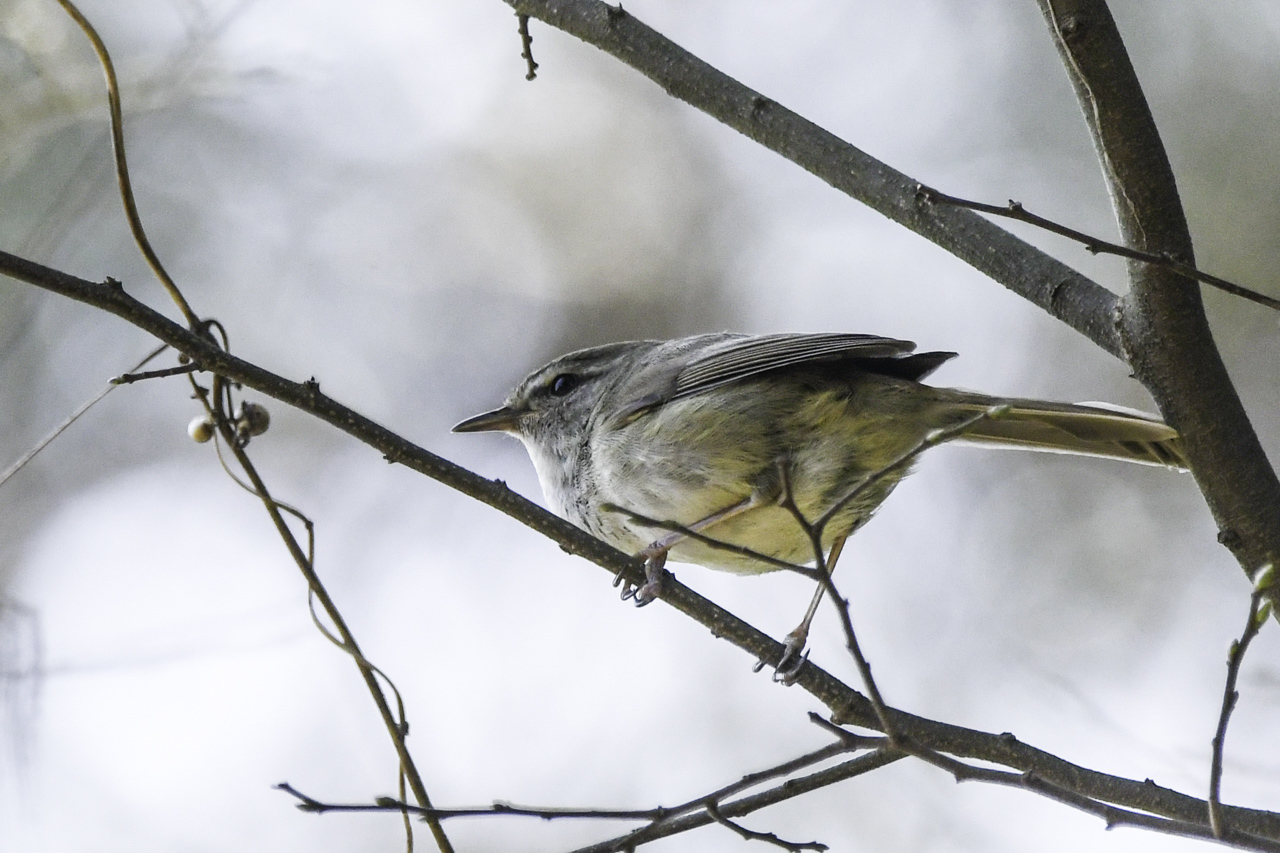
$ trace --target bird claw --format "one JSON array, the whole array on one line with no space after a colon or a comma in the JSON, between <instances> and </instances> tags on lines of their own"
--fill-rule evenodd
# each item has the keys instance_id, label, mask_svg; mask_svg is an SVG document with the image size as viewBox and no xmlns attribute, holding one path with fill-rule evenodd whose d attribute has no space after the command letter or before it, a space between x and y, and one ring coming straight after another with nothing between
<instances>
[{"instance_id":1,"label":"bird claw","mask_svg":"<svg viewBox=\"0 0 1280 853\"><path fill-rule=\"evenodd\" d=\"M801 633L792 631L784 639L784 652L776 665L772 678L776 682L789 687L797 681L800 672L808 660L809 652L805 648L807 640L807 632ZM753 667L753 672L759 673L765 666L770 665L764 660L758 660Z\"/></svg>"},{"instance_id":2,"label":"bird claw","mask_svg":"<svg viewBox=\"0 0 1280 853\"><path fill-rule=\"evenodd\" d=\"M634 601L636 607L642 607L651 603L659 597L665 572L664 566L668 552L664 549L651 553L641 552L645 559L645 569L646 581L640 586L635 585L623 577L621 572L615 576L614 587L622 585L621 599Z\"/></svg>"},{"instance_id":3,"label":"bird claw","mask_svg":"<svg viewBox=\"0 0 1280 853\"><path fill-rule=\"evenodd\" d=\"M799 675L809 658L809 652L806 648L800 655L800 646L793 648L789 645L772 676L774 682L787 686L793 685L798 679Z\"/></svg>"}]
</instances>

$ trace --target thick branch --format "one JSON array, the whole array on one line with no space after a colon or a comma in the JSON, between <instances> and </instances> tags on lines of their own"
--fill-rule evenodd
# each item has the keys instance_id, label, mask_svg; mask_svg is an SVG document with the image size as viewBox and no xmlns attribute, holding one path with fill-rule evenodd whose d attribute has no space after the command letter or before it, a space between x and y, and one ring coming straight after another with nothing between
<instances>
[{"instance_id":1,"label":"thick branch","mask_svg":"<svg viewBox=\"0 0 1280 853\"><path fill-rule=\"evenodd\" d=\"M425 450L320 393L318 383L294 383L232 355L127 295L118 283L96 284L0 251L0 273L115 314L186 354L204 368L318 417L383 453L389 461L397 462L494 507L557 542L567 552L583 557L615 574L622 571L639 584L644 574L639 561L609 546L494 481L490 481ZM1206 822L1207 802L1157 786L1088 770L1021 743L1011 735L997 735L940 723L888 708L887 712L895 732L931 749L966 758L980 759L1030 773L1061 788L1100 800L1188 822ZM784 651L783 645L669 577L662 586L662 600L758 659L779 660ZM810 662L799 671L795 682L829 708L839 721L879 731L877 715L865 697ZM1224 805L1222 814L1236 830L1280 840L1280 814Z\"/></svg>"},{"instance_id":2,"label":"thick branch","mask_svg":"<svg viewBox=\"0 0 1280 853\"><path fill-rule=\"evenodd\" d=\"M1167 421L1180 432L1197 481L1220 528L1220 540L1231 549L1251 578L1263 566L1280 560L1280 484L1245 413L1212 338L1197 283L1166 268L1131 261L1129 269L1131 290L1120 306L1119 327L1124 353L1136 376L1149 390ZM1097 148L1124 239L1133 248L1194 264L1192 245L1172 171L1150 111L1114 21L1104 0L1039 0L1084 111Z\"/></svg>"},{"instance_id":3,"label":"thick branch","mask_svg":"<svg viewBox=\"0 0 1280 853\"><path fill-rule=\"evenodd\" d=\"M610 54L644 74L668 92L804 168L827 183L931 241L1071 326L1113 355L1122 355L1114 324L1115 295L1099 285L973 212L930 205L916 196L918 182L880 162L827 131L710 66L622 10L595 0L504 0L519 13L546 22Z\"/></svg>"}]
</instances>

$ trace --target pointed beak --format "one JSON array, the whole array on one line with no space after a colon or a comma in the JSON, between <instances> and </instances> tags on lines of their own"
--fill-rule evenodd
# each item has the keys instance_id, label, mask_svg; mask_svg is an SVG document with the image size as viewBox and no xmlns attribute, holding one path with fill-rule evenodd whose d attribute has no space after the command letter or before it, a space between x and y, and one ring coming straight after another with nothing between
<instances>
[{"instance_id":1,"label":"pointed beak","mask_svg":"<svg viewBox=\"0 0 1280 853\"><path fill-rule=\"evenodd\" d=\"M517 425L524 412L510 407L505 406L500 408L469 418L457 424L452 428L452 432L459 433L491 431L517 432Z\"/></svg>"}]
</instances>

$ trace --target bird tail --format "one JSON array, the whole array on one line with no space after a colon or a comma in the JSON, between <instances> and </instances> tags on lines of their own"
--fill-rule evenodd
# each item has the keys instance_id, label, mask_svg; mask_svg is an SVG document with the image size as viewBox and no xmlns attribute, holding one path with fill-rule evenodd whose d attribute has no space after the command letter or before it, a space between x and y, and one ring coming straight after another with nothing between
<instances>
[{"instance_id":1,"label":"bird tail","mask_svg":"<svg viewBox=\"0 0 1280 853\"><path fill-rule=\"evenodd\" d=\"M956 439L967 443L1104 457L1181 469L1189 468L1178 432L1157 417L1143 412L1102 403L1065 404L1026 399L999 398L961 392L952 403L956 416L971 417L994 407L1000 407L990 416L976 421Z\"/></svg>"}]
</instances>

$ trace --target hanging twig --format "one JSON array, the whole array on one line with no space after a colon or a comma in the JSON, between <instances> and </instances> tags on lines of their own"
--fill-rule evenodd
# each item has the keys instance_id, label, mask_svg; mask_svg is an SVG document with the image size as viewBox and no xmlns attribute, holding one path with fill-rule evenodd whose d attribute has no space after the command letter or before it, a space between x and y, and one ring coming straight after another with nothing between
<instances>
[{"instance_id":1,"label":"hanging twig","mask_svg":"<svg viewBox=\"0 0 1280 853\"><path fill-rule=\"evenodd\" d=\"M537 77L536 72L539 65L534 59L532 53L532 37L529 30L529 24L530 16L523 14L517 13L519 34L521 39L522 49L521 57L525 59L527 67L526 80L531 81Z\"/></svg>"}]
</instances>

